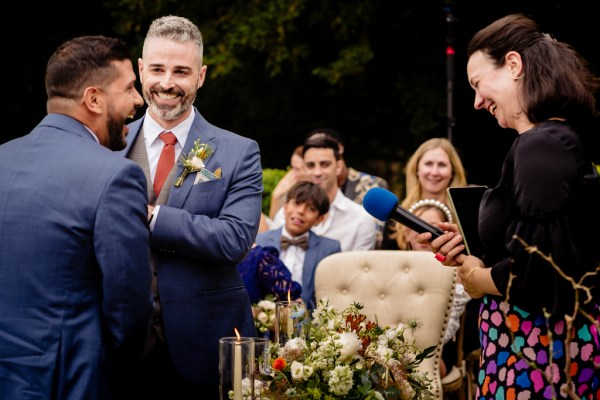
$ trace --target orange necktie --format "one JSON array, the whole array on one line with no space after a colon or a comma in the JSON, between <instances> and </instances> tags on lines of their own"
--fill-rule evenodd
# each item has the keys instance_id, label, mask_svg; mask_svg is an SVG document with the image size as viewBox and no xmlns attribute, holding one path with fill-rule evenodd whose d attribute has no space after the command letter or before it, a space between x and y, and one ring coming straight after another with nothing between
<instances>
[{"instance_id":1,"label":"orange necktie","mask_svg":"<svg viewBox=\"0 0 600 400\"><path fill-rule=\"evenodd\" d=\"M161 152L156 171L153 186L157 198L163 186L163 185L173 166L175 161L175 145L177 142L176 136L171 132L164 132L159 135L159 138L165 143Z\"/></svg>"}]
</instances>

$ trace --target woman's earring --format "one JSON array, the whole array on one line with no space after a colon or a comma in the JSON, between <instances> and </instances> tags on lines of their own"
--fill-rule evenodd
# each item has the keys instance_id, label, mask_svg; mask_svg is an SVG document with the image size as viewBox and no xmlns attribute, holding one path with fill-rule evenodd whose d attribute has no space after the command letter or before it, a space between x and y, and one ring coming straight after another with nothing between
<instances>
[{"instance_id":1,"label":"woman's earring","mask_svg":"<svg viewBox=\"0 0 600 400\"><path fill-rule=\"evenodd\" d=\"M521 76L517 76L517 70L514 68L511 69L511 74L514 80L518 80L522 78L525 74L524 72Z\"/></svg>"}]
</instances>

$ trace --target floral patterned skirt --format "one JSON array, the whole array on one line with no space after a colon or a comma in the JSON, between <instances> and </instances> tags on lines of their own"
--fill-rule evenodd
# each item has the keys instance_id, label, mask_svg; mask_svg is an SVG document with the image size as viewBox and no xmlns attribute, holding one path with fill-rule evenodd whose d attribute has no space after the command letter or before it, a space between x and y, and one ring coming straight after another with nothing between
<instances>
[{"instance_id":1,"label":"floral patterned skirt","mask_svg":"<svg viewBox=\"0 0 600 400\"><path fill-rule=\"evenodd\" d=\"M479 321L481 348L480 368L476 378L477 386L476 400L513 400L567 398L567 393L563 390L566 382L565 367L566 350L565 352L566 322L562 319L548 320L541 314L534 315L491 296L485 296L481 302ZM600 335L596 326L586 319L580 317L575 323L569 346L570 358L569 374L574 392L582 399L600 400ZM600 322L600 305L596 305L591 312L593 319Z\"/></svg>"}]
</instances>

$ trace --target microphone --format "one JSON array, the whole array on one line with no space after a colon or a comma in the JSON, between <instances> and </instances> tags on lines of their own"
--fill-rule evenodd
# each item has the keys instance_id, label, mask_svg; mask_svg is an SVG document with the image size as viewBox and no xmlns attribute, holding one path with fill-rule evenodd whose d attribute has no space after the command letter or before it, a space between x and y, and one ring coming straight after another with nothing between
<instances>
[{"instance_id":1,"label":"microphone","mask_svg":"<svg viewBox=\"0 0 600 400\"><path fill-rule=\"evenodd\" d=\"M444 231L437 227L430 224L399 205L398 198L395 194L383 188L375 187L367 191L363 200L363 207L368 213L377 219L383 221L390 219L399 223L419 233L429 232L433 235L430 241L444 234Z\"/></svg>"}]
</instances>

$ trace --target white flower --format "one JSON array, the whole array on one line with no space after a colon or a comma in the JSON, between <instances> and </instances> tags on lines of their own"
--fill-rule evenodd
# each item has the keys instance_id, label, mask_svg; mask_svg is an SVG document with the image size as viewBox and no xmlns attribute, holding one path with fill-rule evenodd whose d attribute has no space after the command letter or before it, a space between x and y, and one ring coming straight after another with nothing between
<instances>
[{"instance_id":1,"label":"white flower","mask_svg":"<svg viewBox=\"0 0 600 400\"><path fill-rule=\"evenodd\" d=\"M262 300L257 303L257 306L265 310L275 310L276 306L274 302L269 300Z\"/></svg>"},{"instance_id":2,"label":"white flower","mask_svg":"<svg viewBox=\"0 0 600 400\"><path fill-rule=\"evenodd\" d=\"M314 370L311 366L307 365L304 365L304 369L303 374L305 380L306 380L310 379L314 372Z\"/></svg>"},{"instance_id":3,"label":"white flower","mask_svg":"<svg viewBox=\"0 0 600 400\"><path fill-rule=\"evenodd\" d=\"M361 347L362 343L358 336L355 332L341 332L339 339L335 342L341 346L340 353L338 361L342 363L347 363L351 361Z\"/></svg>"},{"instance_id":4,"label":"white flower","mask_svg":"<svg viewBox=\"0 0 600 400\"><path fill-rule=\"evenodd\" d=\"M281 357L290 362L300 359L303 355L307 347L306 343L304 339L300 337L296 337L287 341L284 347L279 349L278 354Z\"/></svg>"},{"instance_id":5,"label":"white flower","mask_svg":"<svg viewBox=\"0 0 600 400\"><path fill-rule=\"evenodd\" d=\"M263 311L262 311L257 315L256 319L262 323L265 323L269 321L269 316Z\"/></svg>"},{"instance_id":6,"label":"white flower","mask_svg":"<svg viewBox=\"0 0 600 400\"><path fill-rule=\"evenodd\" d=\"M298 380L308 381L312 376L314 371L312 367L303 364L297 361L293 361L290 367L291 376L293 380L300 381Z\"/></svg>"},{"instance_id":7,"label":"white flower","mask_svg":"<svg viewBox=\"0 0 600 400\"><path fill-rule=\"evenodd\" d=\"M353 382L353 373L351 369L348 365L337 365L333 370L329 376L328 384L332 393L336 395L341 396L347 395L352 388Z\"/></svg>"},{"instance_id":8,"label":"white flower","mask_svg":"<svg viewBox=\"0 0 600 400\"><path fill-rule=\"evenodd\" d=\"M306 349L306 344L305 340L301 337L296 337L287 341L284 347L285 348L294 351L299 350L304 351L302 350Z\"/></svg>"},{"instance_id":9,"label":"white flower","mask_svg":"<svg viewBox=\"0 0 600 400\"><path fill-rule=\"evenodd\" d=\"M377 345L376 353L378 357L382 360L386 361L393 356L393 350L386 346L379 345L378 347Z\"/></svg>"},{"instance_id":10,"label":"white flower","mask_svg":"<svg viewBox=\"0 0 600 400\"><path fill-rule=\"evenodd\" d=\"M196 156L193 156L190 162L193 167L198 169L199 170L205 167L205 165L201 159Z\"/></svg>"},{"instance_id":11,"label":"white flower","mask_svg":"<svg viewBox=\"0 0 600 400\"><path fill-rule=\"evenodd\" d=\"M293 361L290 367L291 375L294 380L302 380L304 377L304 369L303 364L297 361Z\"/></svg>"}]
</instances>

